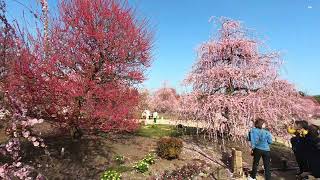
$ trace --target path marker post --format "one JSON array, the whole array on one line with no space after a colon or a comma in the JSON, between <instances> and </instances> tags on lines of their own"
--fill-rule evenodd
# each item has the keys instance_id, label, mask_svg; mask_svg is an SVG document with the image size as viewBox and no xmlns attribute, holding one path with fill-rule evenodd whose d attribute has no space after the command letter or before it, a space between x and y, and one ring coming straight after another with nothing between
<instances>
[{"instance_id":1,"label":"path marker post","mask_svg":"<svg viewBox=\"0 0 320 180\"><path fill-rule=\"evenodd\" d=\"M232 148L232 158L231 169L235 177L242 177L243 175L243 165L242 156L242 152L237 150L234 148Z\"/></svg>"}]
</instances>

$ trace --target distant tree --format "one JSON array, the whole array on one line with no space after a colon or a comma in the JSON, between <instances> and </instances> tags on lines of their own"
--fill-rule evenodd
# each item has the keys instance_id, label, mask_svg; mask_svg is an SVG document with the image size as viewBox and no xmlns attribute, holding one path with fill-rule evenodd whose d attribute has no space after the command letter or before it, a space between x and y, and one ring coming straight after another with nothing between
<instances>
[{"instance_id":1,"label":"distant tree","mask_svg":"<svg viewBox=\"0 0 320 180\"><path fill-rule=\"evenodd\" d=\"M146 109L150 109L151 107L150 103L151 99L151 94L148 89L143 89L145 90L139 91L139 107L140 111L142 111Z\"/></svg>"},{"instance_id":2,"label":"distant tree","mask_svg":"<svg viewBox=\"0 0 320 180\"><path fill-rule=\"evenodd\" d=\"M175 113L179 105L179 96L174 88L168 87L164 84L163 87L162 87L155 91L155 93L154 93L151 101L151 105L155 111L162 113Z\"/></svg>"},{"instance_id":3,"label":"distant tree","mask_svg":"<svg viewBox=\"0 0 320 180\"><path fill-rule=\"evenodd\" d=\"M302 99L299 93L293 85L284 80L279 79L278 72L281 64L279 53L275 52L269 53L259 41L251 37L246 29L242 26L240 22L225 18L219 20L221 26L216 37L202 44L198 50L197 62L195 63L192 71L187 77L185 81L187 85L192 87L191 93L184 99L187 106L181 108L183 113L195 118L205 124L207 129L214 135L218 132L234 137L243 137L251 126L252 122L259 117L265 119L274 133L281 134L285 134L284 125L288 124L294 117L307 117L308 114L303 107L309 104Z\"/></svg>"},{"instance_id":4,"label":"distant tree","mask_svg":"<svg viewBox=\"0 0 320 180\"><path fill-rule=\"evenodd\" d=\"M151 99L151 95L148 89L144 89L139 91L139 100L138 107L137 105L135 112L136 110L135 117L137 118L141 118L142 112L145 110L150 110L151 108L151 103L150 105Z\"/></svg>"},{"instance_id":5,"label":"distant tree","mask_svg":"<svg viewBox=\"0 0 320 180\"><path fill-rule=\"evenodd\" d=\"M320 104L320 95L317 95L313 97L316 99Z\"/></svg>"}]
</instances>

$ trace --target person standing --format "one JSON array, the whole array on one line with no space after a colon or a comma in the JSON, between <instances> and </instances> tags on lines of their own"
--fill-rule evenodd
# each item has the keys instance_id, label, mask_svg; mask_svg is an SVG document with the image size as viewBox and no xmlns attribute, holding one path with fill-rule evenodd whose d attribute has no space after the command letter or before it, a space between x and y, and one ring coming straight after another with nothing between
<instances>
[{"instance_id":1,"label":"person standing","mask_svg":"<svg viewBox=\"0 0 320 180\"><path fill-rule=\"evenodd\" d=\"M301 121L295 121L294 126L293 128L289 127L287 128L288 133L293 135L293 136L290 140L292 147L293 152L295 156L297 163L299 167L299 171L297 174L298 176L304 173L305 172L310 172L310 165L308 157L307 159L309 149L307 145L307 140L309 136L308 127L308 122L303 120L299 120Z\"/></svg>"},{"instance_id":2,"label":"person standing","mask_svg":"<svg viewBox=\"0 0 320 180\"><path fill-rule=\"evenodd\" d=\"M157 120L158 114L157 112L153 112L153 117L155 125Z\"/></svg>"},{"instance_id":3,"label":"person standing","mask_svg":"<svg viewBox=\"0 0 320 180\"><path fill-rule=\"evenodd\" d=\"M320 141L319 128L317 125L311 124L308 128L308 136L306 136L306 152L307 156L306 157L308 160L310 171L312 175L316 178L320 178Z\"/></svg>"},{"instance_id":4,"label":"person standing","mask_svg":"<svg viewBox=\"0 0 320 180\"><path fill-rule=\"evenodd\" d=\"M259 162L262 156L265 173L265 180L270 180L271 178L270 165L270 144L272 144L272 136L270 132L266 129L266 123L264 119L259 118L255 121L254 125L255 127L250 130L249 134L249 138L251 146L251 152L253 156L252 172L251 173L249 179L256 179L256 178Z\"/></svg>"},{"instance_id":5,"label":"person standing","mask_svg":"<svg viewBox=\"0 0 320 180\"><path fill-rule=\"evenodd\" d=\"M144 112L145 116L145 125L149 124L148 123L149 117L150 119L150 114L151 114L149 110L145 110Z\"/></svg>"}]
</instances>

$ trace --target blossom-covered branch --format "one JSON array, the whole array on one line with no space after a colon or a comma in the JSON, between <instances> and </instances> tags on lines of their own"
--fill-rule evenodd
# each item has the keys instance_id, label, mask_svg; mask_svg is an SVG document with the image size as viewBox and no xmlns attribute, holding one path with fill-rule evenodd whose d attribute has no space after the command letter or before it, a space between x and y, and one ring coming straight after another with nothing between
<instances>
[{"instance_id":1,"label":"blossom-covered branch","mask_svg":"<svg viewBox=\"0 0 320 180\"><path fill-rule=\"evenodd\" d=\"M213 135L219 134L235 137L243 137L251 126L253 120L258 117L266 119L272 131L278 134L285 134L284 125L289 123L295 118L307 118L308 113L303 107L309 105L289 82L280 79L278 73L282 63L278 52L268 52L258 40L250 37L250 35L240 22L225 18L222 18L218 21L220 26L219 35L202 44L198 50L198 57L193 69L185 80L186 85L191 86L192 90L190 94L182 98L184 102L180 112L185 115L196 119L202 122Z\"/></svg>"}]
</instances>

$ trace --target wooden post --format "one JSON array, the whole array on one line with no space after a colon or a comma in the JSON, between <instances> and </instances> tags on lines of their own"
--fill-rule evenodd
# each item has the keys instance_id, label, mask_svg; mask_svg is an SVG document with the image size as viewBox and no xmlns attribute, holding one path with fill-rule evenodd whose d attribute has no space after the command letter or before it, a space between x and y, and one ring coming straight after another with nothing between
<instances>
[{"instance_id":1,"label":"wooden post","mask_svg":"<svg viewBox=\"0 0 320 180\"><path fill-rule=\"evenodd\" d=\"M242 177L243 175L243 171L242 156L242 152L237 150L234 148L232 148L232 161L231 168L233 169L231 169L234 174L235 177Z\"/></svg>"}]
</instances>

